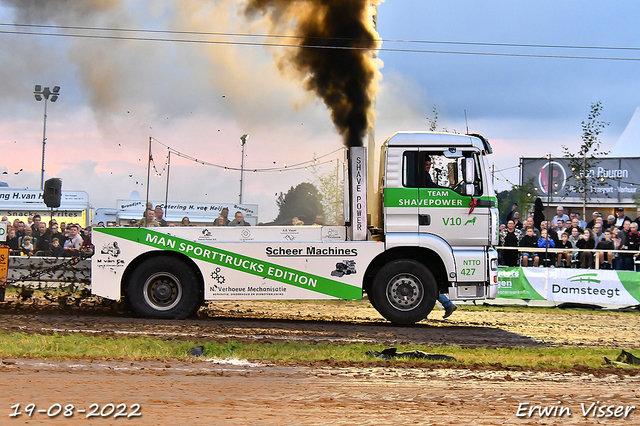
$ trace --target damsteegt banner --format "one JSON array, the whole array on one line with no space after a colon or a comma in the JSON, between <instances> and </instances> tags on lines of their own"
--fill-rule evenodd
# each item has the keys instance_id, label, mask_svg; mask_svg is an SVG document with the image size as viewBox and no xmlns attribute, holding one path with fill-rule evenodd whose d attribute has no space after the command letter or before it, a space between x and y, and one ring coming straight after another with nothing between
<instances>
[{"instance_id":1,"label":"damsteegt banner","mask_svg":"<svg viewBox=\"0 0 640 426\"><path fill-rule=\"evenodd\" d=\"M640 273L629 271L579 269L506 267L499 269L498 277L499 281L498 299L545 300L558 303L610 304L633 305L640 305Z\"/></svg>"}]
</instances>

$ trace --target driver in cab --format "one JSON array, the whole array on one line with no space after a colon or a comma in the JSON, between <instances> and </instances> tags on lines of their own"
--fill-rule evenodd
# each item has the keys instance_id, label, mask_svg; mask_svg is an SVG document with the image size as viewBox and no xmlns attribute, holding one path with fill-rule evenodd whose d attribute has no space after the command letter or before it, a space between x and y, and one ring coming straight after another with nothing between
<instances>
[{"instance_id":1,"label":"driver in cab","mask_svg":"<svg viewBox=\"0 0 640 426\"><path fill-rule=\"evenodd\" d=\"M444 187L439 185L434 182L430 175L430 171L432 163L431 157L426 155L425 160L424 186L422 187L429 188L446 188Z\"/></svg>"}]
</instances>

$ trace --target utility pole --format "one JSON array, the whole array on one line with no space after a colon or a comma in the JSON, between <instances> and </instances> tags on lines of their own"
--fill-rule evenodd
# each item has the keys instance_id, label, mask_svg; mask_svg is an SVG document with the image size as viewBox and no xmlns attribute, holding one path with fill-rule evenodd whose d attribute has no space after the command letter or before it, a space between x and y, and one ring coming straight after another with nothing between
<instances>
[{"instance_id":1,"label":"utility pole","mask_svg":"<svg viewBox=\"0 0 640 426\"><path fill-rule=\"evenodd\" d=\"M242 204L243 190L243 182L244 166L245 150L246 142L249 137L249 135L248 134L244 134L240 139L241 140L242 152L241 168L240 185L239 204Z\"/></svg>"}]
</instances>

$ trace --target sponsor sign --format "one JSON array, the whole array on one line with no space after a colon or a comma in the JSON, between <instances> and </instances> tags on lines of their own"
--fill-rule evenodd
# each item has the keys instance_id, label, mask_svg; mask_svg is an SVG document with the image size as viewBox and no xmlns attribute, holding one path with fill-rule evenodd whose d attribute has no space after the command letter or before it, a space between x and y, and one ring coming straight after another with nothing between
<instances>
[{"instance_id":1,"label":"sponsor sign","mask_svg":"<svg viewBox=\"0 0 640 426\"><path fill-rule=\"evenodd\" d=\"M17 218L26 222L28 217L37 214L41 215L44 221L51 217L55 218L61 221L79 223L85 227L89 218L90 209L88 193L81 191L61 191L61 202L60 207L52 210L44 203L43 190L31 190L6 188L0 190L0 216L7 216L12 220Z\"/></svg>"},{"instance_id":2,"label":"sponsor sign","mask_svg":"<svg viewBox=\"0 0 640 426\"><path fill-rule=\"evenodd\" d=\"M8 274L8 267L10 250L9 247L4 246L0 248L0 289L4 289L6 287L6 283Z\"/></svg>"},{"instance_id":3,"label":"sponsor sign","mask_svg":"<svg viewBox=\"0 0 640 426\"><path fill-rule=\"evenodd\" d=\"M522 268L518 267L512 268L499 268L498 275L498 298L507 299L543 300L545 300L545 295L544 285L541 289L539 285L537 290L532 285L524 274ZM541 280L534 280L534 283L541 284Z\"/></svg>"},{"instance_id":4,"label":"sponsor sign","mask_svg":"<svg viewBox=\"0 0 640 426\"><path fill-rule=\"evenodd\" d=\"M561 303L608 304L614 304L635 305L640 304L640 274L632 271L599 270L552 268L533 268L508 267L499 269L499 282L498 299L546 300Z\"/></svg>"},{"instance_id":5,"label":"sponsor sign","mask_svg":"<svg viewBox=\"0 0 640 426\"><path fill-rule=\"evenodd\" d=\"M367 166L366 149L363 147L349 147L349 161L350 165L349 172L350 181L351 203L350 209L351 217L351 239L357 241L365 241L367 238L367 183L366 179L367 173Z\"/></svg>"},{"instance_id":6,"label":"sponsor sign","mask_svg":"<svg viewBox=\"0 0 640 426\"><path fill-rule=\"evenodd\" d=\"M256 225L258 210L258 205L253 204L213 203L177 202L168 202L166 206L164 202L154 201L150 201L154 207L159 206L163 208L165 220L179 220L183 217L196 217L206 219L212 222L219 216L223 208L229 209L229 219L233 219L235 212L238 211L242 212L245 220L253 225ZM145 207L145 200L117 200L116 207L118 211L118 217L121 219L138 219L142 217Z\"/></svg>"},{"instance_id":7,"label":"sponsor sign","mask_svg":"<svg viewBox=\"0 0 640 426\"><path fill-rule=\"evenodd\" d=\"M160 228L155 230L172 236L175 235L187 239L199 242L207 243L220 242L243 242L266 241L294 242L313 241L346 241L346 236L345 227L335 226L312 226L290 227L222 227L209 226L205 227Z\"/></svg>"},{"instance_id":8,"label":"sponsor sign","mask_svg":"<svg viewBox=\"0 0 640 426\"><path fill-rule=\"evenodd\" d=\"M582 202L582 195L578 190L570 167L568 158L554 158L550 161L545 158L521 158L521 185L529 180L533 180L535 189L534 196L555 197L571 202ZM596 166L587 171L588 175L601 183L588 189L588 198L593 199L598 199L615 201L626 200L632 201L633 196L637 193L638 185L640 181L640 170L637 165L640 158L603 158L596 160Z\"/></svg>"},{"instance_id":9,"label":"sponsor sign","mask_svg":"<svg viewBox=\"0 0 640 426\"><path fill-rule=\"evenodd\" d=\"M32 205L34 209L43 210L47 211L49 209L44 202L43 190L36 190L14 189L9 188L0 190L0 208L7 208L4 206L17 204ZM61 205L66 204L88 204L89 202L88 193L81 191L61 191Z\"/></svg>"},{"instance_id":10,"label":"sponsor sign","mask_svg":"<svg viewBox=\"0 0 640 426\"><path fill-rule=\"evenodd\" d=\"M1 223L0 221L0 242L2 242L6 241L7 231L7 223L6 221L2 221Z\"/></svg>"},{"instance_id":11,"label":"sponsor sign","mask_svg":"<svg viewBox=\"0 0 640 426\"><path fill-rule=\"evenodd\" d=\"M449 188L420 188L419 191L414 188L384 188L384 207L421 207L444 208L450 208L457 207L470 209L472 197L462 195ZM480 200L493 201L494 205L498 205L496 197L482 196L473 199ZM481 209L481 205L474 208Z\"/></svg>"}]
</instances>

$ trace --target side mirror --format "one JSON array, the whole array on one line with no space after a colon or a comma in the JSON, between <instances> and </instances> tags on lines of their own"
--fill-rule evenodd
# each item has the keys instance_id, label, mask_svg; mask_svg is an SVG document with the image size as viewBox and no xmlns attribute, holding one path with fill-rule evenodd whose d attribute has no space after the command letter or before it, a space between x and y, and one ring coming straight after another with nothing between
<instances>
[{"instance_id":1,"label":"side mirror","mask_svg":"<svg viewBox=\"0 0 640 426\"><path fill-rule=\"evenodd\" d=\"M475 179L475 163L473 158L465 158L465 174L464 178L466 184L473 184Z\"/></svg>"}]
</instances>

